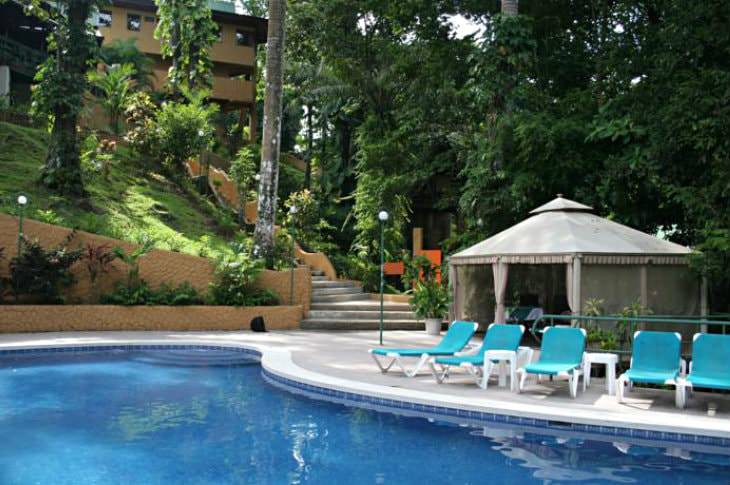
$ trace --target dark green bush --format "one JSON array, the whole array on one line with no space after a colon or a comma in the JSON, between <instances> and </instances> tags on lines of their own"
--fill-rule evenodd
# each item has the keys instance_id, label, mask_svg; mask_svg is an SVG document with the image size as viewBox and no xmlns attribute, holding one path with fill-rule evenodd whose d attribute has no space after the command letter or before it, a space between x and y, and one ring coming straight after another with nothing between
<instances>
[{"instance_id":1,"label":"dark green bush","mask_svg":"<svg viewBox=\"0 0 730 485\"><path fill-rule=\"evenodd\" d=\"M49 304L63 303L62 290L74 284L76 280L70 271L71 266L77 262L82 256L82 250L70 250L67 246L76 234L72 233L58 247L50 249L44 249L38 240L30 241L25 238L21 240L22 249L20 255L13 258L10 263L10 288L16 298L27 297L32 303Z\"/></svg>"},{"instance_id":2,"label":"dark green bush","mask_svg":"<svg viewBox=\"0 0 730 485\"><path fill-rule=\"evenodd\" d=\"M151 289L146 281L140 280L139 284L133 287L129 286L123 282L118 282L113 292L102 296L101 301L102 304L108 304L129 306L136 305L153 305L178 306L199 305L205 303L204 297L188 282L184 282L176 287L168 284L163 284L156 290Z\"/></svg>"},{"instance_id":3,"label":"dark green bush","mask_svg":"<svg viewBox=\"0 0 730 485\"><path fill-rule=\"evenodd\" d=\"M214 281L210 286L209 302L214 305L237 306L248 306L275 305L279 302L275 294L269 290L258 289L253 286L256 279L263 269L263 263L251 257L247 252L242 251L233 256L223 256L218 261Z\"/></svg>"}]
</instances>

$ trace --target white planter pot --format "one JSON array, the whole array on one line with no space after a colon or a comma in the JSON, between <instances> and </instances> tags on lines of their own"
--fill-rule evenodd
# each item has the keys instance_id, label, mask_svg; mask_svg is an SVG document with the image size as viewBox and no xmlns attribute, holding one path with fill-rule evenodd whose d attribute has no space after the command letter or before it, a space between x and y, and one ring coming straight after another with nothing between
<instances>
[{"instance_id":1,"label":"white planter pot","mask_svg":"<svg viewBox=\"0 0 730 485\"><path fill-rule=\"evenodd\" d=\"M427 334L432 335L439 335L441 331L442 319L438 318L425 318L425 329Z\"/></svg>"}]
</instances>

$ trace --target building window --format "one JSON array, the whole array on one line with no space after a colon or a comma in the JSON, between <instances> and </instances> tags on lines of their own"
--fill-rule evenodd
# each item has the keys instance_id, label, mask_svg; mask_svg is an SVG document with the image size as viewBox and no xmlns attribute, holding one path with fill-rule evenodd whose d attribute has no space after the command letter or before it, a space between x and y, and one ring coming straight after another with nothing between
<instances>
[{"instance_id":1,"label":"building window","mask_svg":"<svg viewBox=\"0 0 730 485\"><path fill-rule=\"evenodd\" d=\"M222 42L223 36L223 34L222 27L218 26L216 34L216 41L218 42Z\"/></svg>"},{"instance_id":2,"label":"building window","mask_svg":"<svg viewBox=\"0 0 730 485\"><path fill-rule=\"evenodd\" d=\"M251 36L249 32L238 30L236 30L236 45L251 45Z\"/></svg>"},{"instance_id":3,"label":"building window","mask_svg":"<svg viewBox=\"0 0 730 485\"><path fill-rule=\"evenodd\" d=\"M97 26L100 27L110 27L112 24L112 13L109 11L104 10L100 10L99 13Z\"/></svg>"},{"instance_id":4,"label":"building window","mask_svg":"<svg viewBox=\"0 0 730 485\"><path fill-rule=\"evenodd\" d=\"M134 14L127 14L127 29L131 31L140 31L141 25L141 19L140 15Z\"/></svg>"},{"instance_id":5,"label":"building window","mask_svg":"<svg viewBox=\"0 0 730 485\"><path fill-rule=\"evenodd\" d=\"M145 22L154 23L158 22L157 21L156 17L152 16L145 16L144 18Z\"/></svg>"}]
</instances>

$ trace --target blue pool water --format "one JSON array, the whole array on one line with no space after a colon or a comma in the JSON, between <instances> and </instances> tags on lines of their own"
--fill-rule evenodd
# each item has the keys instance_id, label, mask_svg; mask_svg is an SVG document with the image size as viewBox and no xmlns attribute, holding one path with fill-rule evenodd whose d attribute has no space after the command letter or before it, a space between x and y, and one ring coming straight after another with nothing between
<instances>
[{"instance_id":1,"label":"blue pool water","mask_svg":"<svg viewBox=\"0 0 730 485\"><path fill-rule=\"evenodd\" d=\"M259 364L237 351L188 349L184 350L122 350L0 355L0 485L115 485L344 484L422 484L625 483L651 484L688 483L730 483L729 457L690 449L672 449L549 436L514 429L479 428L432 422L422 418L405 417L310 399L281 390L263 381Z\"/></svg>"}]
</instances>

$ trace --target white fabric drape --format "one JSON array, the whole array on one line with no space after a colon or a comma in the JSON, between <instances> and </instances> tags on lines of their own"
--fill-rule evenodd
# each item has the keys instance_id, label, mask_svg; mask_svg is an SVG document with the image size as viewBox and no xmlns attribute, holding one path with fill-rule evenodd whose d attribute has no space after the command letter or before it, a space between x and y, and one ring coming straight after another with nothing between
<instances>
[{"instance_id":1,"label":"white fabric drape","mask_svg":"<svg viewBox=\"0 0 730 485\"><path fill-rule=\"evenodd\" d=\"M500 260L492 265L494 280L494 290L496 303L495 312L495 316L494 323L505 323L505 298L508 276L508 265Z\"/></svg>"}]
</instances>

